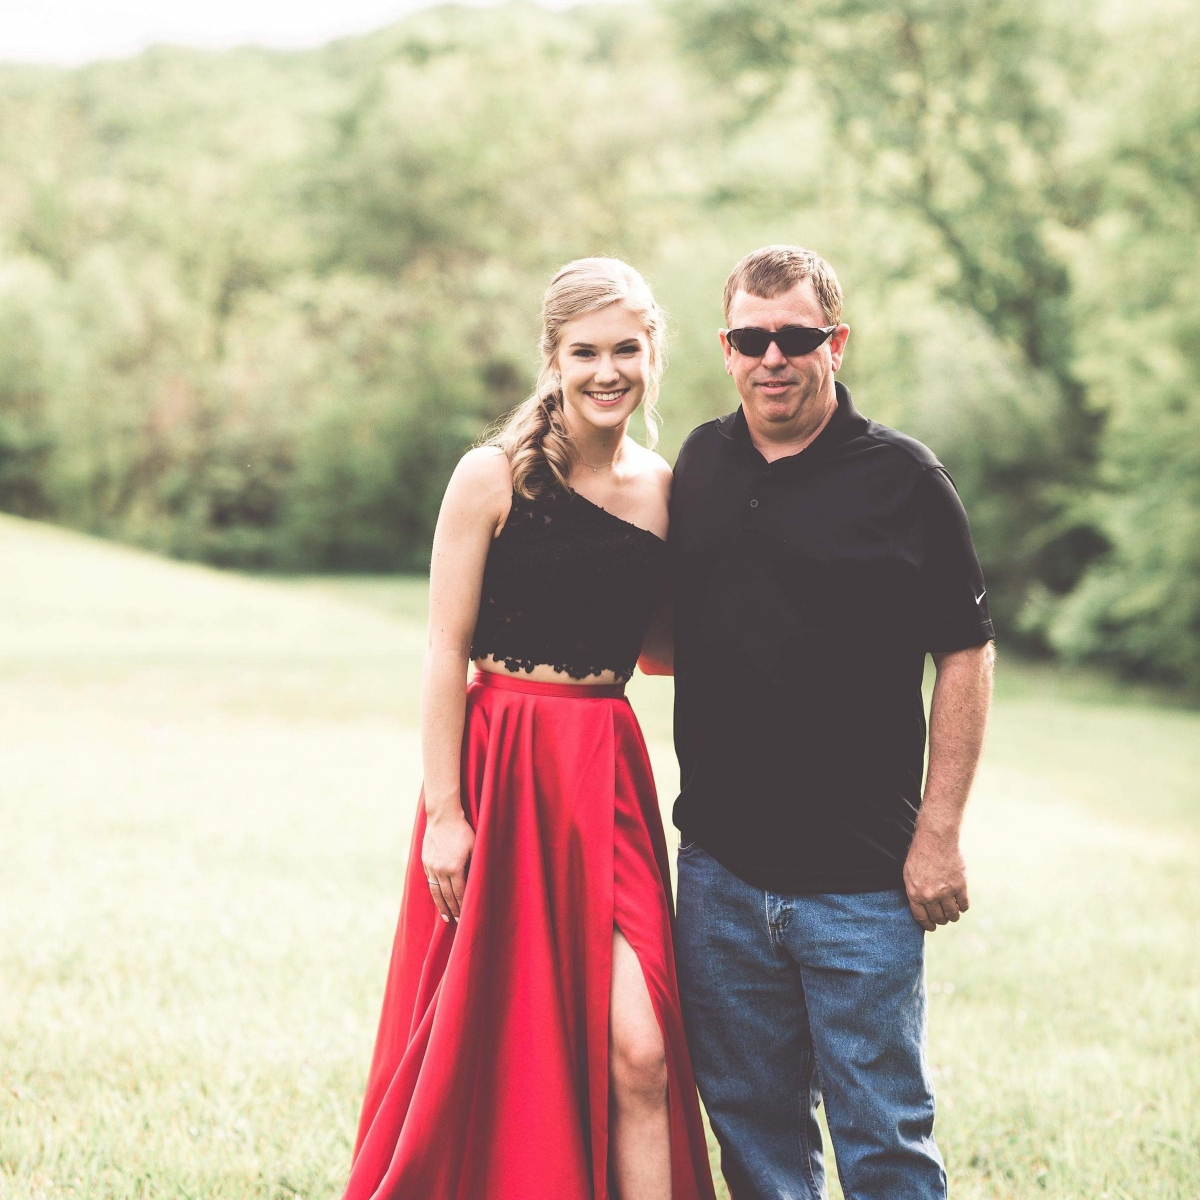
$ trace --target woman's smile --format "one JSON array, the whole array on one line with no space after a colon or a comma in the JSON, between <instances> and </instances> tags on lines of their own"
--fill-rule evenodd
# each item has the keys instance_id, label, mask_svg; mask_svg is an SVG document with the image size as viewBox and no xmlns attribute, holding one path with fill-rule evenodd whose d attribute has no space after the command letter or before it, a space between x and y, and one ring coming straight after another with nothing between
<instances>
[{"instance_id":1,"label":"woman's smile","mask_svg":"<svg viewBox=\"0 0 1200 1200\"><path fill-rule=\"evenodd\" d=\"M620 389L603 391L593 390L585 390L585 394L596 403L603 405L616 405L629 393L630 389L628 386Z\"/></svg>"}]
</instances>

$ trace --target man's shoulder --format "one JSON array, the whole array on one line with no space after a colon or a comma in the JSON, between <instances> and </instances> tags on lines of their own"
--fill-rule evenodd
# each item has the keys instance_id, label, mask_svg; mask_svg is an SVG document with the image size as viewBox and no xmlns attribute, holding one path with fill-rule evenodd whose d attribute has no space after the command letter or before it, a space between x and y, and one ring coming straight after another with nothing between
<instances>
[{"instance_id":1,"label":"man's shoulder","mask_svg":"<svg viewBox=\"0 0 1200 1200\"><path fill-rule=\"evenodd\" d=\"M910 470L915 474L923 474L928 470L944 469L943 465L931 449L914 437L873 420L868 419L860 437L864 446L874 448L887 453L889 463Z\"/></svg>"},{"instance_id":2,"label":"man's shoulder","mask_svg":"<svg viewBox=\"0 0 1200 1200\"><path fill-rule=\"evenodd\" d=\"M728 423L736 416L736 411L705 422L694 428L685 439L677 456L676 471L690 458L708 453L720 445L724 438L723 431Z\"/></svg>"}]
</instances>

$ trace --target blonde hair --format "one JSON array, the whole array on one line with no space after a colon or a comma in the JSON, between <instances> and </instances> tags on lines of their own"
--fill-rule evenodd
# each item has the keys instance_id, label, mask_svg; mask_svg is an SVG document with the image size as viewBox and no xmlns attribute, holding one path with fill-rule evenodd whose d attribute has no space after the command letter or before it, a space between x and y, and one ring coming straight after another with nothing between
<instances>
[{"instance_id":1,"label":"blonde hair","mask_svg":"<svg viewBox=\"0 0 1200 1200\"><path fill-rule=\"evenodd\" d=\"M665 318L643 277L632 267L616 258L590 257L569 262L554 275L543 297L539 348L543 359L533 393L484 436L482 444L496 446L504 452L510 463L514 492L529 500L556 486L567 491L573 464L573 445L563 412L563 397L557 362L563 327L573 320L622 301L642 319L649 343L649 374L642 406L649 446L656 445L658 432L657 403L664 361Z\"/></svg>"},{"instance_id":2,"label":"blonde hair","mask_svg":"<svg viewBox=\"0 0 1200 1200\"><path fill-rule=\"evenodd\" d=\"M724 294L724 315L728 323L733 300L739 290L760 298L771 299L784 293L805 279L811 280L827 321L832 324L840 323L843 310L843 298L840 285L832 266L817 253L794 245L771 245L748 254L733 269L726 283Z\"/></svg>"}]
</instances>

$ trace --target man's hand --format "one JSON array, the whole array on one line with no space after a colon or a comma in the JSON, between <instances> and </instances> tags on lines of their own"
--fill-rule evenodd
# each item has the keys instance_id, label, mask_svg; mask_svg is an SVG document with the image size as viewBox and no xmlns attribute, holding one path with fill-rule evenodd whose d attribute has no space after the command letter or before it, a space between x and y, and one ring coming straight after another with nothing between
<instances>
[{"instance_id":1,"label":"man's hand","mask_svg":"<svg viewBox=\"0 0 1200 1200\"><path fill-rule=\"evenodd\" d=\"M960 849L957 833L940 835L917 829L904 866L904 881L912 915L923 928L931 932L941 925L958 921L961 914L968 910L969 902L964 859Z\"/></svg>"}]
</instances>

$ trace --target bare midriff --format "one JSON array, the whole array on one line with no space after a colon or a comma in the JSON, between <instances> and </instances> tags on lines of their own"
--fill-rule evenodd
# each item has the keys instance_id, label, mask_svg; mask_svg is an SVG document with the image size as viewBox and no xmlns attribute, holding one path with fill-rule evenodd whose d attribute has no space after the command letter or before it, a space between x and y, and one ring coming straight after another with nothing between
<instances>
[{"instance_id":1,"label":"bare midriff","mask_svg":"<svg viewBox=\"0 0 1200 1200\"><path fill-rule=\"evenodd\" d=\"M579 679L557 670L549 664L536 664L531 672L521 669L514 671L507 669L503 662L489 656L475 659L474 664L479 670L494 674L505 675L543 683L590 685L614 685L624 682L619 679L614 671L608 670Z\"/></svg>"}]
</instances>

